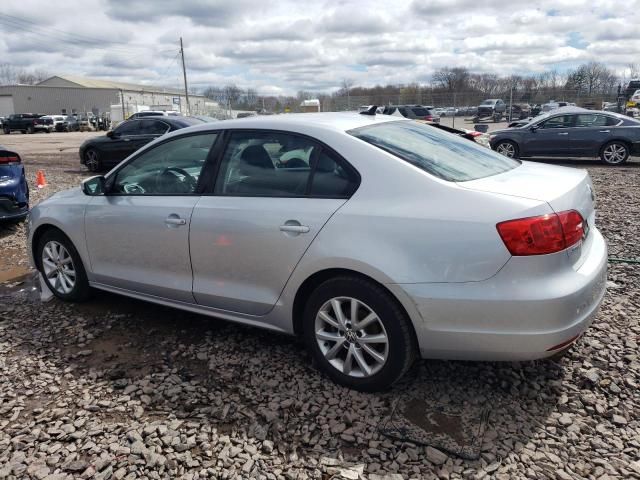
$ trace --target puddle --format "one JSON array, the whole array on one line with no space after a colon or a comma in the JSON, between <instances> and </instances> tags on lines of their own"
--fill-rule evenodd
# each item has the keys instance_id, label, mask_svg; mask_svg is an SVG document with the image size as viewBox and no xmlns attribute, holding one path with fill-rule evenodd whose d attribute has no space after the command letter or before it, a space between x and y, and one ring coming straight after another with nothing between
<instances>
[{"instance_id":1,"label":"puddle","mask_svg":"<svg viewBox=\"0 0 640 480\"><path fill-rule=\"evenodd\" d=\"M26 267L16 267L9 270L0 271L0 296L5 296L27 292L29 300L35 301L41 299L40 292L40 282L38 274L36 271Z\"/></svg>"},{"instance_id":2,"label":"puddle","mask_svg":"<svg viewBox=\"0 0 640 480\"><path fill-rule=\"evenodd\" d=\"M397 400L390 416L382 422L379 428L382 434L395 439L419 444L432 446L465 459L474 460L480 457L480 451L489 416L489 409L469 406L459 409L454 409L434 406L417 397Z\"/></svg>"}]
</instances>

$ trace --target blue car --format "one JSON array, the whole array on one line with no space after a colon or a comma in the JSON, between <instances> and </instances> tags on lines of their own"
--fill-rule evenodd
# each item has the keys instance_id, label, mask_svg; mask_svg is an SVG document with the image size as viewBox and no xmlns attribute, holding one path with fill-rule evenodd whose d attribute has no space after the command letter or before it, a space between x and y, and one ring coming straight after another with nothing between
<instances>
[{"instance_id":1,"label":"blue car","mask_svg":"<svg viewBox=\"0 0 640 480\"><path fill-rule=\"evenodd\" d=\"M25 218L29 211L29 190L23 165L20 156L15 152L11 151L0 145L0 221L11 220L17 220Z\"/></svg>"}]
</instances>

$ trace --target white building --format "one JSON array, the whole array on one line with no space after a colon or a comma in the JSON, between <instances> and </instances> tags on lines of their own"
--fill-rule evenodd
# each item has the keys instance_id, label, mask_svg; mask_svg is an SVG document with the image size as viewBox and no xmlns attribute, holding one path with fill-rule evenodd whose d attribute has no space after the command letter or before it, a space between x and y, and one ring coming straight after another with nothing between
<instances>
[{"instance_id":1,"label":"white building","mask_svg":"<svg viewBox=\"0 0 640 480\"><path fill-rule=\"evenodd\" d=\"M147 85L138 85L67 75L50 77L36 85L22 85L0 86L0 117L16 113L67 114L86 112L92 112L97 115L110 112L111 106L117 104L123 106L126 112L134 112L146 107L169 110L177 110L187 115L187 105L184 90ZM189 94L190 114L207 114L206 100L205 96Z\"/></svg>"}]
</instances>

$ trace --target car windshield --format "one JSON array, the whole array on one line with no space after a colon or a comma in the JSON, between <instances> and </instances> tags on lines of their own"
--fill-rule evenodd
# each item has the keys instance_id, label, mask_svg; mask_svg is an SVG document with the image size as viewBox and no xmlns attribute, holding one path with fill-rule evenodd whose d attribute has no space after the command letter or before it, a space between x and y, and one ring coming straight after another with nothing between
<instances>
[{"instance_id":1,"label":"car windshield","mask_svg":"<svg viewBox=\"0 0 640 480\"><path fill-rule=\"evenodd\" d=\"M396 156L437 177L448 181L459 182L473 180L499 174L517 167L520 162L501 155L466 139L445 132L430 126L411 121L396 121L354 129L347 133Z\"/></svg>"},{"instance_id":2,"label":"car windshield","mask_svg":"<svg viewBox=\"0 0 640 480\"><path fill-rule=\"evenodd\" d=\"M492 105L497 101L493 100L486 100L482 102L481 105Z\"/></svg>"}]
</instances>

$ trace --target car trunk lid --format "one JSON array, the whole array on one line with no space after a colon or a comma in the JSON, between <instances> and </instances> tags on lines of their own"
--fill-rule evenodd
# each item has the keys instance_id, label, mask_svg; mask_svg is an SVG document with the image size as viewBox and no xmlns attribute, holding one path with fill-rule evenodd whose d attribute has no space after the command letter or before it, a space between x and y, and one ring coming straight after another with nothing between
<instances>
[{"instance_id":1,"label":"car trunk lid","mask_svg":"<svg viewBox=\"0 0 640 480\"><path fill-rule=\"evenodd\" d=\"M577 249L569 249L572 260L575 260L575 267L579 265L590 244L588 230L595 224L594 193L591 180L586 170L542 164L531 162L523 162L520 166L506 172L496 175L466 182L459 182L458 185L464 188L542 201L547 203L555 213L570 210L577 210L587 222L587 234Z\"/></svg>"}]
</instances>

